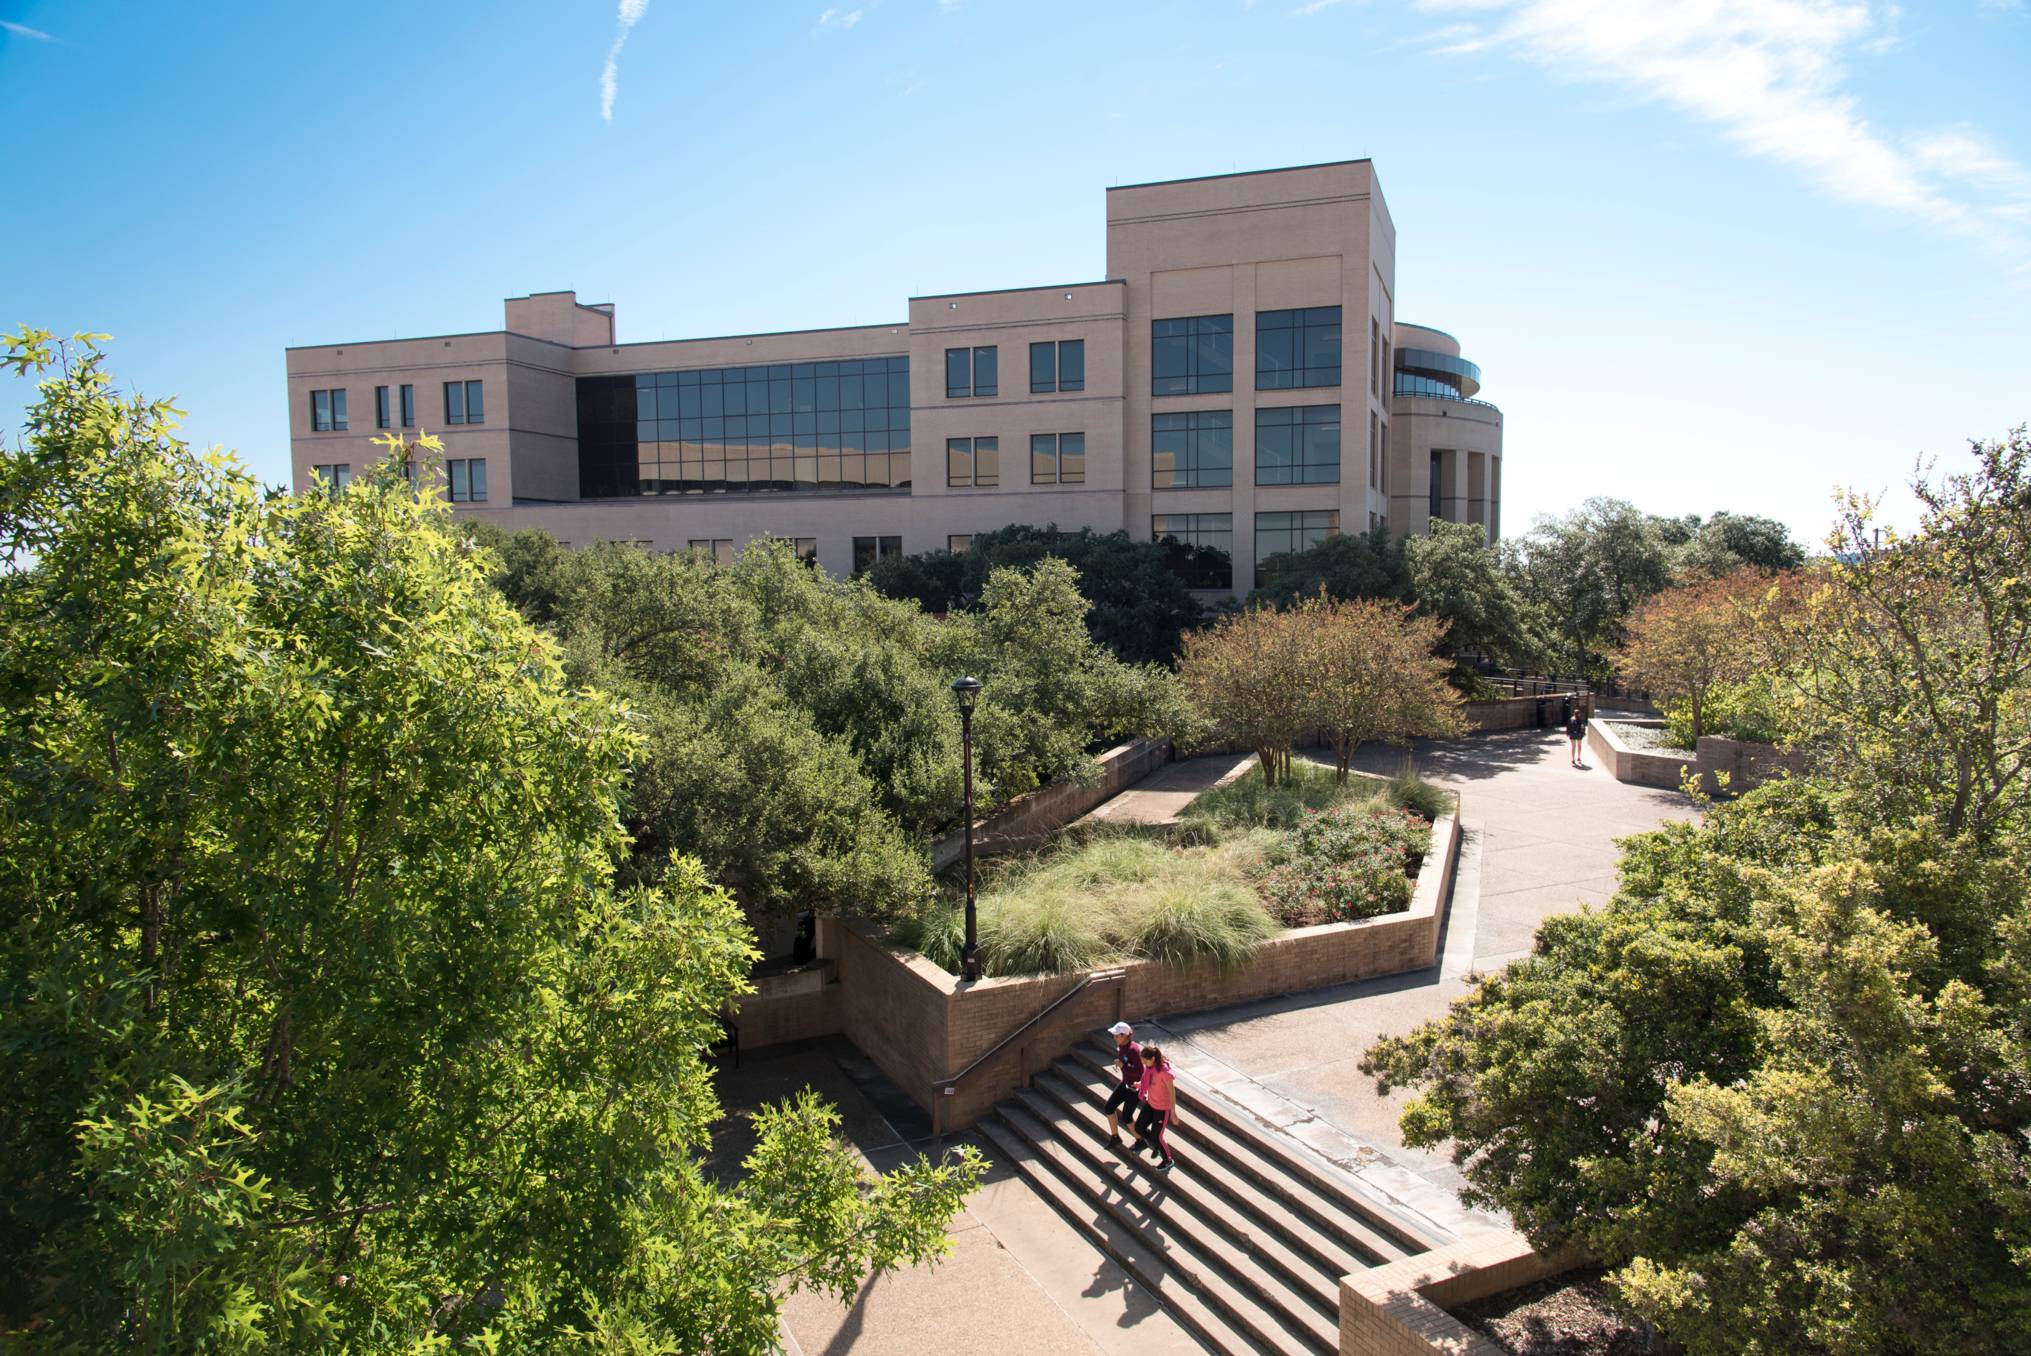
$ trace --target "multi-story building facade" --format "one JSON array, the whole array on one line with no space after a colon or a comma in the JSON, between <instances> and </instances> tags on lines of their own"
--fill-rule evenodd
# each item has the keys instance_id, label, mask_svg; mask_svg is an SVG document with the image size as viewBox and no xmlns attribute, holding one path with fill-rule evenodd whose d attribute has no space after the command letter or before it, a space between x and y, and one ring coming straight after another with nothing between
<instances>
[{"instance_id":1,"label":"multi-story building facade","mask_svg":"<svg viewBox=\"0 0 2031 1356\"><path fill-rule=\"evenodd\" d=\"M1341 530L1423 531L1430 515L1499 529L1501 413L1475 396L1480 375L1448 334L1395 321L1394 225L1367 160L1113 188L1107 195L1107 267L1104 281L917 297L892 325L620 344L612 305L582 305L570 291L509 299L502 331L293 348L287 352L294 483L347 479L376 457L375 434L432 432L445 447L424 473L439 478L459 515L547 530L567 544L617 539L728 556L755 536L782 537L840 574L890 553L965 548L975 534L1016 523L1127 532L1176 545L1173 557L1195 587L1246 594L1261 560Z\"/></svg>"}]
</instances>

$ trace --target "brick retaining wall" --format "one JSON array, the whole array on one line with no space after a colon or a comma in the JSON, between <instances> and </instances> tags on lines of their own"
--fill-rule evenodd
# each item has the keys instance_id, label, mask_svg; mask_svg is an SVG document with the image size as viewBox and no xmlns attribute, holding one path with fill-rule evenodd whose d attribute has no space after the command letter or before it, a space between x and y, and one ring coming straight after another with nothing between
<instances>
[{"instance_id":1,"label":"brick retaining wall","mask_svg":"<svg viewBox=\"0 0 2031 1356\"><path fill-rule=\"evenodd\" d=\"M1012 850L1035 841L1077 819L1162 766L1172 756L1169 738L1136 738L1094 757L1092 780L1062 779L1041 787L976 824L975 852L986 853ZM931 844L932 871L941 872L959 861L964 851L964 834L956 830Z\"/></svg>"},{"instance_id":2,"label":"brick retaining wall","mask_svg":"<svg viewBox=\"0 0 2031 1356\"><path fill-rule=\"evenodd\" d=\"M1502 1228L1468 1237L1445 1247L1344 1276L1340 1283L1340 1356L1503 1356L1504 1349L1451 1315L1448 1310L1556 1275L1582 1264L1585 1257L1571 1250L1548 1258L1537 1254L1520 1234Z\"/></svg>"},{"instance_id":3,"label":"brick retaining wall","mask_svg":"<svg viewBox=\"0 0 2031 1356\"><path fill-rule=\"evenodd\" d=\"M1739 794L1782 775L1803 775L1807 766L1803 754L1781 750L1772 745L1746 742L1720 736L1701 736L1690 759L1682 752L1666 752L1632 748L1602 721L1598 720L1589 723L1587 741L1589 750L1619 782L1675 790L1682 787L1682 773L1689 769L1697 773L1703 790L1715 794L1721 785L1717 773L1727 773L1729 793ZM1645 722L1660 729L1664 722Z\"/></svg>"},{"instance_id":4,"label":"brick retaining wall","mask_svg":"<svg viewBox=\"0 0 2031 1356\"><path fill-rule=\"evenodd\" d=\"M1460 847L1456 815L1439 818L1408 912L1281 933L1265 942L1241 965L1225 974L1210 964L1184 968L1148 961L1126 962L1120 984L1092 987L1043 1022L1024 1041L977 1070L963 1089L936 1099L932 1087L953 1076L1073 987L1079 975L986 978L968 986L917 954L887 944L865 923L821 918L818 949L838 966L840 1030L910 1096L938 1116L947 1130L968 1124L1095 1028L1124 1015L1133 1018L1195 1011L1429 967L1435 963L1444 905Z\"/></svg>"}]
</instances>

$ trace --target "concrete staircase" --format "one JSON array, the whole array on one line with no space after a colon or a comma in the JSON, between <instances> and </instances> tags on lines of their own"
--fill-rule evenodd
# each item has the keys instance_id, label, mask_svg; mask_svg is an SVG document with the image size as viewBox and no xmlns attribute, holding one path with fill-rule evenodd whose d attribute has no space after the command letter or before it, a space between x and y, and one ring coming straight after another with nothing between
<instances>
[{"instance_id":1,"label":"concrete staircase","mask_svg":"<svg viewBox=\"0 0 2031 1356\"><path fill-rule=\"evenodd\" d=\"M1338 1352L1340 1276L1434 1249L1452 1239L1434 1227L1368 1198L1332 1165L1294 1148L1217 1095L1178 1078L1178 1113L1167 1135L1176 1167L1160 1174L1148 1158L1108 1144L1104 1103L1115 1082L1111 1040L1101 1036L1079 1046L975 1127L988 1145L1084 1235L1218 1354Z\"/></svg>"}]
</instances>

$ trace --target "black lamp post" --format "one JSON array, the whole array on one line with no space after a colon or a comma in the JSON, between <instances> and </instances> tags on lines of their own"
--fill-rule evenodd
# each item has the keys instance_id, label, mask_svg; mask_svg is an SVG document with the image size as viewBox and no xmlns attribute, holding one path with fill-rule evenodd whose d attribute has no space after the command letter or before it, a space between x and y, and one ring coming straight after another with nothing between
<instances>
[{"instance_id":1,"label":"black lamp post","mask_svg":"<svg viewBox=\"0 0 2031 1356\"><path fill-rule=\"evenodd\" d=\"M952 682L951 688L957 700L962 720L964 787L965 938L962 954L962 980L970 982L981 978L978 955L975 888L973 783L971 749L971 719L983 684L976 678L965 676Z\"/></svg>"}]
</instances>

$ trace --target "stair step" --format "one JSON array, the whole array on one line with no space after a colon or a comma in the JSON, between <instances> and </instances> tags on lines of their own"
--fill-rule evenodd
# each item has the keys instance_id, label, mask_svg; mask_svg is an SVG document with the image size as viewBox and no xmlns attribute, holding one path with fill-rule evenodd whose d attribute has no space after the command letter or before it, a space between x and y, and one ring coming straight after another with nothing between
<instances>
[{"instance_id":1,"label":"stair step","mask_svg":"<svg viewBox=\"0 0 2031 1356\"><path fill-rule=\"evenodd\" d=\"M1181 1077L1176 1085L1181 1114L1172 1132L1217 1157L1257 1187L1347 1246L1371 1265L1427 1251L1449 1241L1362 1194L1348 1179L1302 1155L1217 1097L1206 1096ZM1104 1100L1116 1077L1111 1046L1092 1041L1079 1043L1056 1068Z\"/></svg>"},{"instance_id":2,"label":"stair step","mask_svg":"<svg viewBox=\"0 0 2031 1356\"><path fill-rule=\"evenodd\" d=\"M1251 1250L1291 1288L1310 1299L1323 1314L1336 1318L1339 1306L1338 1277L1370 1265L1301 1220L1263 1200L1258 1190L1211 1155L1189 1157L1167 1179L1172 1195L1209 1217L1210 1222L1236 1243ZM1081 1090L1052 1071L1036 1078L1033 1092L1017 1096L1046 1104L1048 1117L1075 1136L1084 1133L1094 1156L1115 1156L1106 1142L1105 1112Z\"/></svg>"},{"instance_id":3,"label":"stair step","mask_svg":"<svg viewBox=\"0 0 2031 1356\"><path fill-rule=\"evenodd\" d=\"M1288 1289L1246 1249L1221 1235L1208 1220L1177 1200L1170 1178L1133 1166L1107 1149L1096 1155L1092 1142L1077 1143L1050 1118L1005 1101L996 1111L1001 1121L1032 1146L1079 1195L1114 1216L1119 1224L1146 1234L1160 1248L1171 1270L1255 1341L1273 1350L1302 1349L1332 1356L1338 1345L1338 1316L1329 1319L1305 1297Z\"/></svg>"},{"instance_id":4,"label":"stair step","mask_svg":"<svg viewBox=\"0 0 2031 1356\"><path fill-rule=\"evenodd\" d=\"M1141 1231L1124 1226L1110 1213L1079 1194L1045 1162L1044 1157L1009 1126L990 1117L976 1123L975 1129L995 1154L1016 1169L1021 1177L1106 1256L1115 1261L1149 1294L1219 1356L1274 1356L1279 1348L1265 1347L1243 1334L1211 1305L1194 1293L1192 1282L1172 1272L1166 1252Z\"/></svg>"}]
</instances>

